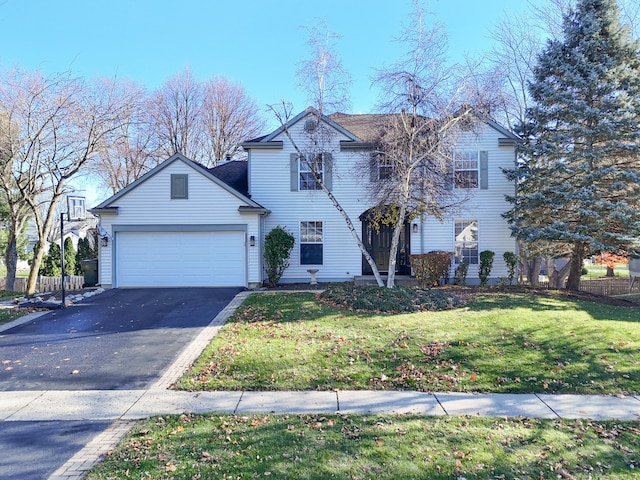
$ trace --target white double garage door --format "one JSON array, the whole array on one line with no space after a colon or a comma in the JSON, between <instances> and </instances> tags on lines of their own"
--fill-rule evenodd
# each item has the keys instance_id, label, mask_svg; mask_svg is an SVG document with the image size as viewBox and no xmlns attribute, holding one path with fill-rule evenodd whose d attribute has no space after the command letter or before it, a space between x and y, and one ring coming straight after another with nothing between
<instances>
[{"instance_id":1,"label":"white double garage door","mask_svg":"<svg viewBox=\"0 0 640 480\"><path fill-rule=\"evenodd\" d=\"M116 235L115 253L116 257L115 274L117 287L172 287L195 286L247 286L247 260L246 235L244 231L118 231Z\"/></svg>"}]
</instances>

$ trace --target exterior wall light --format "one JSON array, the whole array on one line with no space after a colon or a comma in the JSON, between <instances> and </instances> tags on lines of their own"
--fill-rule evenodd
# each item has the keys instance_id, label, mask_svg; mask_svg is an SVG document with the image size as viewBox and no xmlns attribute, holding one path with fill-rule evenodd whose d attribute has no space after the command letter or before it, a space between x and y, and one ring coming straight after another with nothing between
<instances>
[{"instance_id":1,"label":"exterior wall light","mask_svg":"<svg viewBox=\"0 0 640 480\"><path fill-rule=\"evenodd\" d=\"M103 247L107 247L108 245L108 236L103 236L101 239L101 246Z\"/></svg>"},{"instance_id":2,"label":"exterior wall light","mask_svg":"<svg viewBox=\"0 0 640 480\"><path fill-rule=\"evenodd\" d=\"M256 239L253 235L249 237L249 242L251 247L254 247L256 244Z\"/></svg>"},{"instance_id":3,"label":"exterior wall light","mask_svg":"<svg viewBox=\"0 0 640 480\"><path fill-rule=\"evenodd\" d=\"M412 229L413 233L418 233L419 229L419 227L417 223L413 223L412 225Z\"/></svg>"}]
</instances>

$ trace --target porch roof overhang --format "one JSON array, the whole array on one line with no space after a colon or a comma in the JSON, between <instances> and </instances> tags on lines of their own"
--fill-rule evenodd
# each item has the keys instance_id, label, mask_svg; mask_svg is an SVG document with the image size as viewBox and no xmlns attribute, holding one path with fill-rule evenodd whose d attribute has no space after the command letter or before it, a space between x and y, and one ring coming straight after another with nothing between
<instances>
[{"instance_id":1,"label":"porch roof overhang","mask_svg":"<svg viewBox=\"0 0 640 480\"><path fill-rule=\"evenodd\" d=\"M244 150L248 150L253 148L260 149L274 149L279 150L283 148L283 141L248 141L241 144L241 145Z\"/></svg>"},{"instance_id":2,"label":"porch roof overhang","mask_svg":"<svg viewBox=\"0 0 640 480\"><path fill-rule=\"evenodd\" d=\"M376 144L373 142L361 142L346 140L340 140L340 150L373 150L376 148Z\"/></svg>"},{"instance_id":3,"label":"porch roof overhang","mask_svg":"<svg viewBox=\"0 0 640 480\"><path fill-rule=\"evenodd\" d=\"M249 214L268 215L272 212L271 211L263 207L259 207L247 206L238 206L238 212L241 214Z\"/></svg>"},{"instance_id":4,"label":"porch roof overhang","mask_svg":"<svg viewBox=\"0 0 640 480\"><path fill-rule=\"evenodd\" d=\"M95 215L104 215L102 214L111 215L118 215L118 213L119 207L115 206L111 207L95 208L87 210L91 213Z\"/></svg>"}]
</instances>

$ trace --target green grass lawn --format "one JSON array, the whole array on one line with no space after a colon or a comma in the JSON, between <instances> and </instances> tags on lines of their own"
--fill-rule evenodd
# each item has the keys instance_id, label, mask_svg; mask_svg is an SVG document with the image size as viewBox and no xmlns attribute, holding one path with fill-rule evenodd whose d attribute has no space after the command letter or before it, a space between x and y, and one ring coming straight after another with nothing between
<instances>
[{"instance_id":1,"label":"green grass lawn","mask_svg":"<svg viewBox=\"0 0 640 480\"><path fill-rule=\"evenodd\" d=\"M183 415L153 418L139 424L114 452L87 476L88 480L123 478L140 479L241 479L263 478L286 479L472 479L590 479L594 478L623 479L637 478L640 467L640 423L566 420L400 416L324 415L251 416Z\"/></svg>"},{"instance_id":2,"label":"green grass lawn","mask_svg":"<svg viewBox=\"0 0 640 480\"><path fill-rule=\"evenodd\" d=\"M14 320L24 315L25 312L12 309L0 309L0 326Z\"/></svg>"},{"instance_id":3,"label":"green grass lawn","mask_svg":"<svg viewBox=\"0 0 640 480\"><path fill-rule=\"evenodd\" d=\"M585 267L589 273L582 278L592 279L604 277L606 275L607 267L603 265L586 265ZM629 274L628 265L624 264L620 265L616 265L614 269L614 276L619 277L628 278Z\"/></svg>"},{"instance_id":4,"label":"green grass lawn","mask_svg":"<svg viewBox=\"0 0 640 480\"><path fill-rule=\"evenodd\" d=\"M269 293L252 295L223 328L192 369L177 383L177 388L193 390L305 390L370 389L515 393L535 392L554 393L637 394L640 390L640 310L569 299L565 297L516 293L485 293L474 296L465 307L443 311L391 315L360 313L330 307L319 302L312 293Z\"/></svg>"},{"instance_id":5,"label":"green grass lawn","mask_svg":"<svg viewBox=\"0 0 640 480\"><path fill-rule=\"evenodd\" d=\"M25 312L12 309L8 309L0 308L0 325L7 323L25 314ZM0 290L0 301L10 300L19 296L22 295L21 293L4 290Z\"/></svg>"},{"instance_id":6,"label":"green grass lawn","mask_svg":"<svg viewBox=\"0 0 640 480\"><path fill-rule=\"evenodd\" d=\"M558 296L498 293L484 293L473 297L466 306L445 311L401 314L359 313L327 306L310 293L253 294L227 323L191 371L179 383L179 388L194 389L302 390L307 389L402 389L506 392L631 393L640 391L639 365L640 314L638 309L615 307ZM121 478L144 479L183 479L206 478L233 479L268 478L301 479L548 479L637 479L640 466L640 423L516 418L430 417L411 415L207 415L158 416L140 423L86 478L90 480Z\"/></svg>"}]
</instances>

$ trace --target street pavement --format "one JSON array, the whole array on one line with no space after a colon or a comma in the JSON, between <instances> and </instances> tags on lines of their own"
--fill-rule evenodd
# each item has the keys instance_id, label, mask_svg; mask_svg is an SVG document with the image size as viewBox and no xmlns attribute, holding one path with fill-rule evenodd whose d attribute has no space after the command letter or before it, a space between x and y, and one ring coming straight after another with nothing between
<instances>
[{"instance_id":1,"label":"street pavement","mask_svg":"<svg viewBox=\"0 0 640 480\"><path fill-rule=\"evenodd\" d=\"M137 420L158 414L205 413L213 411L232 414L271 413L278 414L333 413L449 415L513 416L539 418L575 418L640 420L640 396L553 395L541 394L475 394L398 391L268 392L239 391L217 392L184 392L167 390L191 364L216 334L223 324L250 292L240 292L206 325L198 327L166 327L186 329L192 332L189 345L184 345L172 362L164 368L145 377L146 384L138 380L129 382L130 388L91 388L92 382L81 383L82 388L65 390L52 388L12 390L0 387L0 447L16 454L15 460L5 457L0 463L0 478L24 478L79 479L124 437ZM26 467L24 461L38 455L39 450L48 450L52 453L39 467ZM30 447L29 438L18 435L28 426L43 431L39 441ZM66 435L72 437L74 442L64 448L60 439ZM27 319L25 323L38 322L38 319ZM127 317L120 317L125 326ZM0 341L5 337L0 330ZM24 337L22 343L29 345Z\"/></svg>"}]
</instances>

